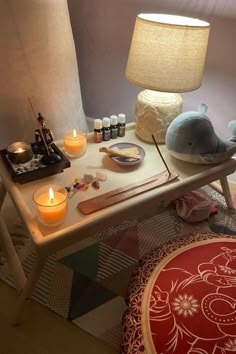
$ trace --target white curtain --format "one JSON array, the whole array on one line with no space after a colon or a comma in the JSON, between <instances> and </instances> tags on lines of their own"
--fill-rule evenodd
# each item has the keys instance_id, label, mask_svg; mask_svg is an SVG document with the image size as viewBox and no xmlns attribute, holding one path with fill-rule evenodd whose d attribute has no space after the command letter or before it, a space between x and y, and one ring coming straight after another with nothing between
<instances>
[{"instance_id":1,"label":"white curtain","mask_svg":"<svg viewBox=\"0 0 236 354\"><path fill-rule=\"evenodd\" d=\"M16 141L23 141L34 142L34 130L38 127L29 103L29 97L32 101L36 114L40 111L46 120L47 126L53 130L56 139L60 139L66 130L75 127L87 130L87 126L82 104L76 56L67 2L66 0L0 0L0 21L1 25L0 38L0 148L5 148L7 144Z\"/></svg>"}]
</instances>

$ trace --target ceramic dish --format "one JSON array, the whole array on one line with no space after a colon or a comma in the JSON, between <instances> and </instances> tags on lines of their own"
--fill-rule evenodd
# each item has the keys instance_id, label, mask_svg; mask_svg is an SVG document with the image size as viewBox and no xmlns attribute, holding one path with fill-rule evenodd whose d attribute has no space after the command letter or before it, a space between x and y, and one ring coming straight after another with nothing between
<instances>
[{"instance_id":1,"label":"ceramic dish","mask_svg":"<svg viewBox=\"0 0 236 354\"><path fill-rule=\"evenodd\" d=\"M124 149L133 147L137 147L139 151L139 153L141 157L140 159L137 159L130 157L115 156L110 158L117 163L117 164L125 166L130 166L138 164L143 160L145 156L145 152L143 148L141 146L131 143L121 142L123 143L112 144L114 145L109 146L109 148L116 149Z\"/></svg>"}]
</instances>

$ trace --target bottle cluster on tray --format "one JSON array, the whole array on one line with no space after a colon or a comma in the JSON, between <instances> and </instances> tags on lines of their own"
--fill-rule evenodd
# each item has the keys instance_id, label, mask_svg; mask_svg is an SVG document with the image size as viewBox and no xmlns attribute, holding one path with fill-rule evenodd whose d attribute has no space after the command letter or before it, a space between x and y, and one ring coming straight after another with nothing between
<instances>
[{"instance_id":1,"label":"bottle cluster on tray","mask_svg":"<svg viewBox=\"0 0 236 354\"><path fill-rule=\"evenodd\" d=\"M125 135L126 121L126 115L122 113L121 113L117 115L112 115L109 117L104 117L101 119L95 119L94 122L94 142L99 143L103 141L109 141L110 139L114 139L118 137L124 137Z\"/></svg>"}]
</instances>

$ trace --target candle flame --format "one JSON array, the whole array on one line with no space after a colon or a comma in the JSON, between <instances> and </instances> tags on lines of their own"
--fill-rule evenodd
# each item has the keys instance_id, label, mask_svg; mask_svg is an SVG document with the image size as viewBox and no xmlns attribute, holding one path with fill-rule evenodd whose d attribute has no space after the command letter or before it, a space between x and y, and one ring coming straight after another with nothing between
<instances>
[{"instance_id":1,"label":"candle flame","mask_svg":"<svg viewBox=\"0 0 236 354\"><path fill-rule=\"evenodd\" d=\"M77 134L75 129L73 129L73 136L76 140L77 137Z\"/></svg>"},{"instance_id":2,"label":"candle flame","mask_svg":"<svg viewBox=\"0 0 236 354\"><path fill-rule=\"evenodd\" d=\"M49 198L52 203L54 199L54 193L52 188L50 186L49 191Z\"/></svg>"},{"instance_id":3,"label":"candle flame","mask_svg":"<svg viewBox=\"0 0 236 354\"><path fill-rule=\"evenodd\" d=\"M20 147L18 149L13 152L16 153L21 153L25 151L25 150Z\"/></svg>"}]
</instances>

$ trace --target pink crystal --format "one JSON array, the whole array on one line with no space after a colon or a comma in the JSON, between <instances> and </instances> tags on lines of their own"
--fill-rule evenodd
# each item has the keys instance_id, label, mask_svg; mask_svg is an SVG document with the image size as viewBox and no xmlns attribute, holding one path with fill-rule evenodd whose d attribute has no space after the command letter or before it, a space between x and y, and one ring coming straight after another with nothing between
<instances>
[{"instance_id":1,"label":"pink crystal","mask_svg":"<svg viewBox=\"0 0 236 354\"><path fill-rule=\"evenodd\" d=\"M107 179L107 175L103 173L99 172L96 172L96 179L99 181L106 181Z\"/></svg>"}]
</instances>

